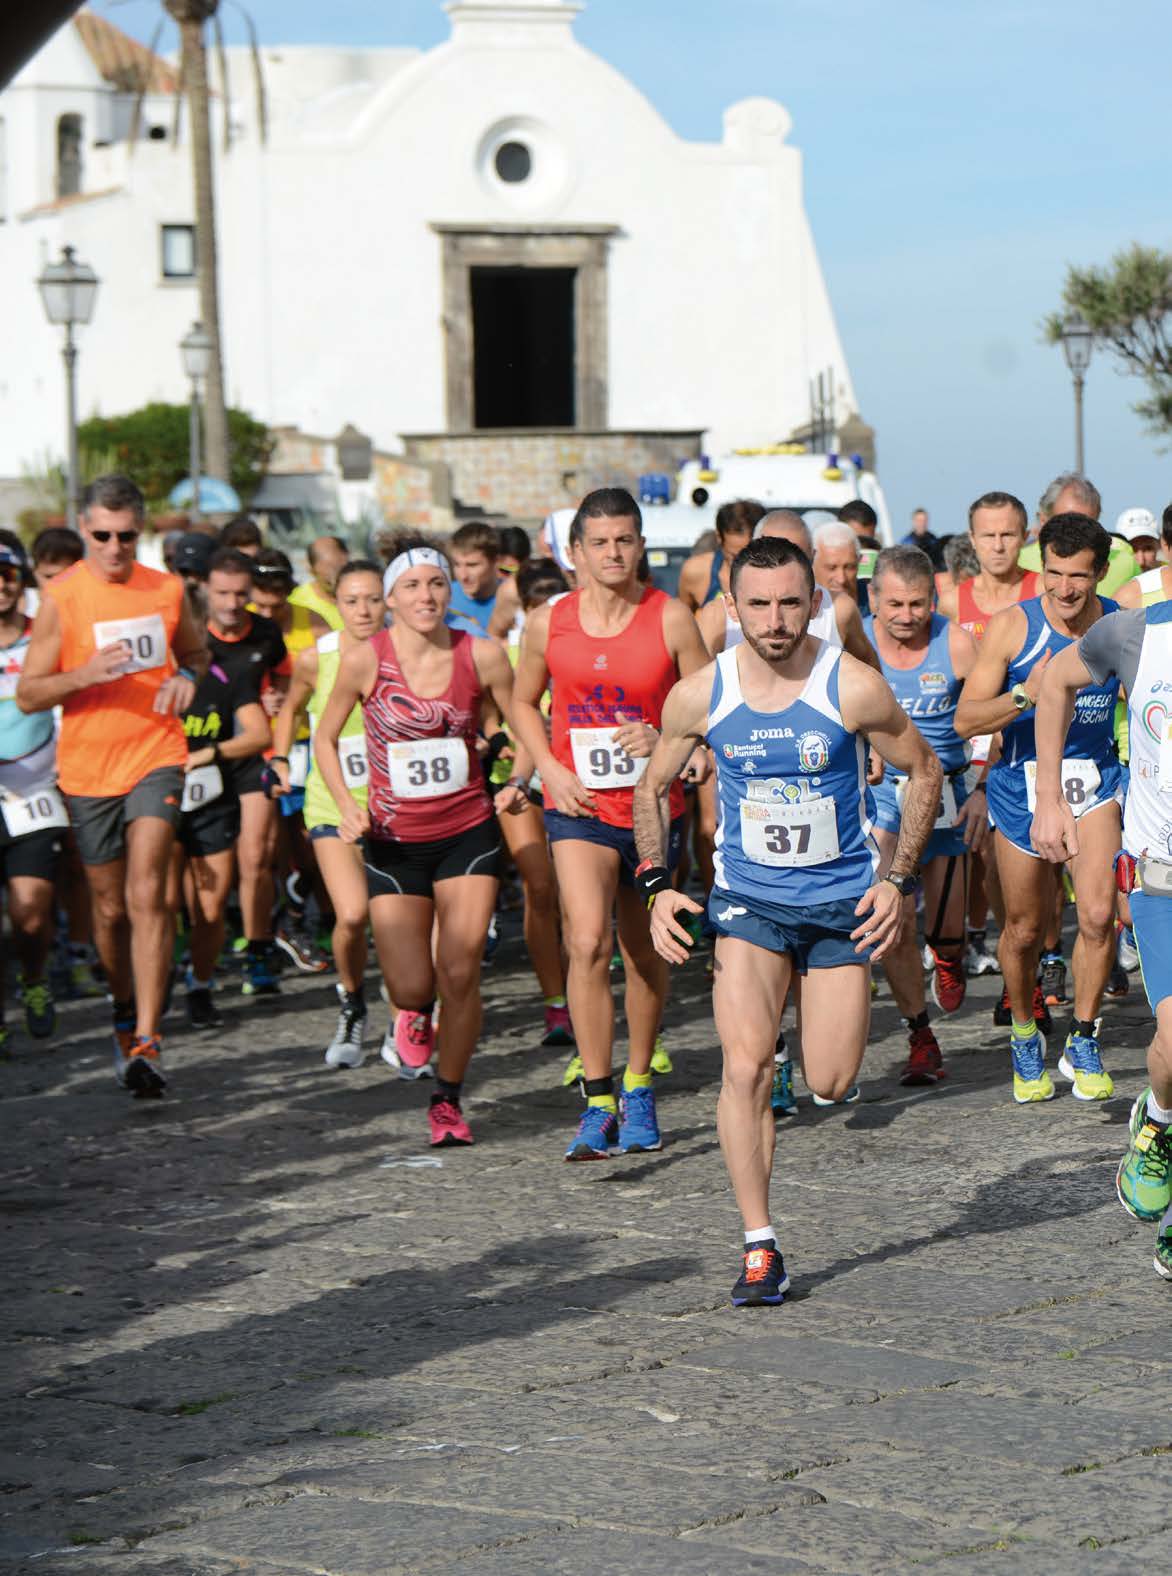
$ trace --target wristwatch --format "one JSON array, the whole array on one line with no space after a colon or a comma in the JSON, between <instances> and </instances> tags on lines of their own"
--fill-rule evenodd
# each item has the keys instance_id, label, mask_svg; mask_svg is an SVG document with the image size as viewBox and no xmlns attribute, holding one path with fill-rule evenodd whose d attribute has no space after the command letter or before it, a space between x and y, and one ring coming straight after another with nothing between
<instances>
[{"instance_id":1,"label":"wristwatch","mask_svg":"<svg viewBox=\"0 0 1172 1576\"><path fill-rule=\"evenodd\" d=\"M1018 712L1024 712L1034 707L1035 703L1023 683L1019 682L1011 686L1010 693Z\"/></svg>"},{"instance_id":2,"label":"wristwatch","mask_svg":"<svg viewBox=\"0 0 1172 1576\"><path fill-rule=\"evenodd\" d=\"M882 879L893 884L903 897L907 897L913 894L917 886L918 878L915 873L899 876L892 872L885 875Z\"/></svg>"}]
</instances>

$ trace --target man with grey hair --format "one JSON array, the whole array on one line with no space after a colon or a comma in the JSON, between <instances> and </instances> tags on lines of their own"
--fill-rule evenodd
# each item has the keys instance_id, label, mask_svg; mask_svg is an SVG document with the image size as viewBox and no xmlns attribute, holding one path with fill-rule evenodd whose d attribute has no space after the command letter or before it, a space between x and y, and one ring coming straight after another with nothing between
<instances>
[{"instance_id":1,"label":"man with grey hair","mask_svg":"<svg viewBox=\"0 0 1172 1576\"><path fill-rule=\"evenodd\" d=\"M858 538L849 524L835 519L817 526L813 533L813 565L817 582L836 594L844 594L857 601L859 554Z\"/></svg>"},{"instance_id":2,"label":"man with grey hair","mask_svg":"<svg viewBox=\"0 0 1172 1576\"><path fill-rule=\"evenodd\" d=\"M1094 520L1100 520L1102 505L1101 494L1088 478L1077 472L1066 472L1060 474L1049 483L1038 501L1037 512L1039 528L1056 514L1071 512L1083 514Z\"/></svg>"}]
</instances>

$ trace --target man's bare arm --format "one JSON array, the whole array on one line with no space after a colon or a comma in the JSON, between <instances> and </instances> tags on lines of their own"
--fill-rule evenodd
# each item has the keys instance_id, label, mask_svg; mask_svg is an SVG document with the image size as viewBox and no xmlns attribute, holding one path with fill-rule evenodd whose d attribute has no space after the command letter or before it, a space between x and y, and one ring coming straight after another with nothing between
<instances>
[{"instance_id":1,"label":"man's bare arm","mask_svg":"<svg viewBox=\"0 0 1172 1576\"><path fill-rule=\"evenodd\" d=\"M78 668L65 672L60 671L61 631L59 612L51 596L45 595L42 600L33 629L15 697L18 708L26 714L51 710L71 696L97 685L111 682L120 677L128 659L126 643L119 641L104 647Z\"/></svg>"},{"instance_id":2,"label":"man's bare arm","mask_svg":"<svg viewBox=\"0 0 1172 1576\"><path fill-rule=\"evenodd\" d=\"M649 859L658 866L665 863L669 820L668 792L698 743L702 744L712 683L710 666L678 682L670 692L664 704L660 736L633 795L633 827L640 860Z\"/></svg>"},{"instance_id":3,"label":"man's bare arm","mask_svg":"<svg viewBox=\"0 0 1172 1576\"><path fill-rule=\"evenodd\" d=\"M1007 726L1019 715L1019 709L1005 685L1009 664L1024 640L1027 626L1025 616L1017 606L995 615L979 648L975 663L965 682L954 720L956 732L964 739L996 732ZM1043 657L1040 664L1036 664L1025 682L1026 689L1035 698L1047 658Z\"/></svg>"}]
</instances>

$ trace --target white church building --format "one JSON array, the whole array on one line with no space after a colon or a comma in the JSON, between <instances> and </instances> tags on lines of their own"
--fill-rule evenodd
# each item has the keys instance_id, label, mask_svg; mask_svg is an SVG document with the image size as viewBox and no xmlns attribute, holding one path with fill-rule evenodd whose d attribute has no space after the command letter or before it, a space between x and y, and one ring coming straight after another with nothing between
<instances>
[{"instance_id":1,"label":"white church building","mask_svg":"<svg viewBox=\"0 0 1172 1576\"><path fill-rule=\"evenodd\" d=\"M262 117L248 51L230 48L226 84L209 50L227 398L280 431L285 468L329 467L334 436L350 422L383 454L388 514L412 496L531 520L604 481L627 480L707 451L780 441L810 421L810 383L823 373L840 422L858 408L804 209L801 154L787 141L791 117L777 101L750 97L726 108L720 142L682 140L632 84L575 38L576 0L449 0L450 37L434 49L261 45L267 115ZM0 288L6 311L0 378L0 479L66 447L60 332L45 321L34 280L68 243L101 279L93 321L78 334L81 416L188 398L178 343L198 315L187 114L177 114L177 70L86 10L42 48L0 96ZM146 87L135 136L136 91Z\"/></svg>"}]
</instances>

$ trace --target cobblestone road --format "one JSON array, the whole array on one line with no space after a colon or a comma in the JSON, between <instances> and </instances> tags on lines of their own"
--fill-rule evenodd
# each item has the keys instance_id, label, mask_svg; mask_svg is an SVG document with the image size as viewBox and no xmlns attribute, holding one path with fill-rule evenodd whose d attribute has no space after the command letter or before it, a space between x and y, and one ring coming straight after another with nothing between
<instances>
[{"instance_id":1,"label":"cobblestone road","mask_svg":"<svg viewBox=\"0 0 1172 1576\"><path fill-rule=\"evenodd\" d=\"M478 1576L614 1572L1108 1572L1172 1553L1169 1289L1151 1272L1152 1229L1130 1223L1112 1193L1130 1100L1141 1085L1148 1013L1140 995L1108 1008L1104 1044L1121 1095L1104 1107L1012 1105L1001 1033L990 1030L991 980L943 1037L953 1076L937 1090L903 1091L895 1079L905 1048L889 997L880 999L858 1107L817 1113L808 1100L781 1132L774 1199L795 1291L783 1309L731 1310L740 1234L712 1126L718 1067L702 965L679 975L667 1027L677 1071L659 1087L664 1153L569 1168L559 1158L577 1115L576 1097L557 1088L561 1054L536 1050L530 981L512 939L486 977L487 1027L465 1104L478 1138L472 1151L426 1152L423 1088L396 1081L376 1057L358 1072L328 1073L319 1057L333 1024L332 984L298 979L278 1003L236 1007L218 1039L171 1035L172 1097L135 1105L112 1085L102 1003L67 1006L62 1044L47 1053L24 1040L0 1073L7 1151L3 1193L7 1283L0 1568L34 1572L373 1576L458 1570Z\"/></svg>"}]
</instances>

